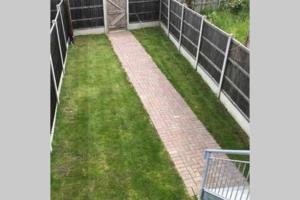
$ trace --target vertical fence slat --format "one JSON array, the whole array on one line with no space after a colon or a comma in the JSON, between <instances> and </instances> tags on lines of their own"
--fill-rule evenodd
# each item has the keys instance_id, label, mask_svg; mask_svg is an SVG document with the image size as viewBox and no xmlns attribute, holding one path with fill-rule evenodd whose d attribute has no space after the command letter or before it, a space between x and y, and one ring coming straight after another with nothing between
<instances>
[{"instance_id":1,"label":"vertical fence slat","mask_svg":"<svg viewBox=\"0 0 300 200\"><path fill-rule=\"evenodd\" d=\"M197 50L195 62L195 69L197 70L198 63L199 59L199 54L201 43L203 29L204 19L205 21L205 16L202 16L201 19L201 24L199 34L199 38L197 48Z\"/></svg>"},{"instance_id":2,"label":"vertical fence slat","mask_svg":"<svg viewBox=\"0 0 300 200\"><path fill-rule=\"evenodd\" d=\"M218 98L219 98L221 93L222 87L223 82L226 69L226 66L228 58L229 51L232 39L232 35L230 34L228 37L228 39L226 48L225 52L224 59L222 67L222 70L219 83L218 92Z\"/></svg>"}]
</instances>

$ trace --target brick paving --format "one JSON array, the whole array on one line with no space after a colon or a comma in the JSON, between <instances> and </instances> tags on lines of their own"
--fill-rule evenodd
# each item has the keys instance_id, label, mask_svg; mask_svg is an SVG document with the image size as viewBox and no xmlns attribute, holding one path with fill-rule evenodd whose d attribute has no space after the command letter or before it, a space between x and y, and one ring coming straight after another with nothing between
<instances>
[{"instance_id":1,"label":"brick paving","mask_svg":"<svg viewBox=\"0 0 300 200\"><path fill-rule=\"evenodd\" d=\"M216 142L196 116L184 100L167 79L141 45L129 31L121 31L119 32L112 32L108 34L109 39L127 74L129 80L135 89L151 119L151 120L171 158L175 165L177 170L182 178L189 194L193 195L197 195L200 187L204 163L203 154L205 149L210 148L220 148Z\"/></svg>"}]
</instances>

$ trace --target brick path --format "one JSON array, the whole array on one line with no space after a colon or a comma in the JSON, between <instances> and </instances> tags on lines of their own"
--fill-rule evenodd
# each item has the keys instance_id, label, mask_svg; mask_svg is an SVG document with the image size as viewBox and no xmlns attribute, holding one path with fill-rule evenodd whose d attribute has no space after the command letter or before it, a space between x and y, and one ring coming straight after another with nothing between
<instances>
[{"instance_id":1,"label":"brick path","mask_svg":"<svg viewBox=\"0 0 300 200\"><path fill-rule=\"evenodd\" d=\"M108 34L115 52L119 58L128 76L129 80L132 84L137 92L157 131L163 143L183 180L190 195L198 194L204 164L203 153L206 148L220 148L212 137L195 115L184 100L167 79L141 45L130 32L124 31L120 32L113 32Z\"/></svg>"}]
</instances>

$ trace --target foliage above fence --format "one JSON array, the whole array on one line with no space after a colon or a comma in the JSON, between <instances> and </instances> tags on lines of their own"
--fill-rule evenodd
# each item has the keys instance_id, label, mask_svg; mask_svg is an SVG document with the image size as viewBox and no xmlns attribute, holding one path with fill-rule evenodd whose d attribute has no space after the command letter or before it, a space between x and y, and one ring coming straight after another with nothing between
<instances>
[{"instance_id":1,"label":"foliage above fence","mask_svg":"<svg viewBox=\"0 0 300 200\"><path fill-rule=\"evenodd\" d=\"M249 119L250 121L249 106L249 84L250 80L249 75L249 50L237 41L229 34L223 31L208 21L203 16L180 3L174 0L161 0L161 7L160 18L162 23L166 28L169 34L178 42L179 46L186 50L193 59L195 63L196 68L199 66L210 78L219 89L217 93L219 97L221 93L225 94L232 103L248 121Z\"/></svg>"}]
</instances>

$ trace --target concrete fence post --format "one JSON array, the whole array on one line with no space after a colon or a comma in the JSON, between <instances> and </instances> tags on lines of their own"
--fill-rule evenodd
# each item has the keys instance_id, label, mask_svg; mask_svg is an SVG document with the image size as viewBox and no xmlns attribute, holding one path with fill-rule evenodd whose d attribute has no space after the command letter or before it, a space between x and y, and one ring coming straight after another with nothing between
<instances>
[{"instance_id":1,"label":"concrete fence post","mask_svg":"<svg viewBox=\"0 0 300 200\"><path fill-rule=\"evenodd\" d=\"M197 51L195 62L195 69L197 70L198 63L199 59L199 55L201 43L203 29L203 25L206 18L206 16L201 16L201 23L199 33L199 38L198 42Z\"/></svg>"},{"instance_id":2,"label":"concrete fence post","mask_svg":"<svg viewBox=\"0 0 300 200\"><path fill-rule=\"evenodd\" d=\"M107 0L103 0L103 15L104 19L103 17L104 21L104 25L105 33L108 33L108 29L107 14Z\"/></svg>"},{"instance_id":3,"label":"concrete fence post","mask_svg":"<svg viewBox=\"0 0 300 200\"><path fill-rule=\"evenodd\" d=\"M126 18L127 24L127 29L128 31L129 23L129 0L126 0L127 5L126 3L126 8L127 20Z\"/></svg>"},{"instance_id":4,"label":"concrete fence post","mask_svg":"<svg viewBox=\"0 0 300 200\"><path fill-rule=\"evenodd\" d=\"M220 98L221 90L222 90L222 86L225 74L227 63L229 51L232 39L232 34L229 34L228 37L227 44L224 57L224 61L223 62L221 74L219 83L218 92L218 98Z\"/></svg>"}]
</instances>

